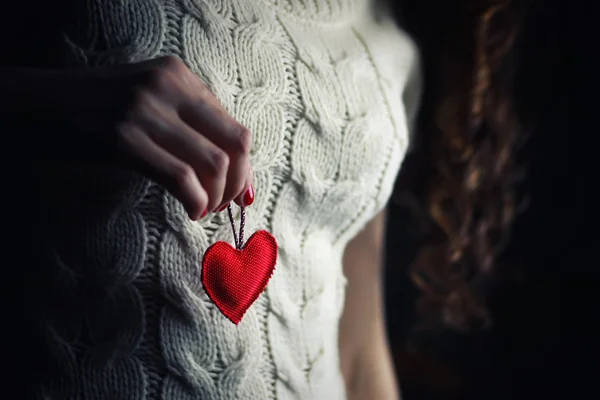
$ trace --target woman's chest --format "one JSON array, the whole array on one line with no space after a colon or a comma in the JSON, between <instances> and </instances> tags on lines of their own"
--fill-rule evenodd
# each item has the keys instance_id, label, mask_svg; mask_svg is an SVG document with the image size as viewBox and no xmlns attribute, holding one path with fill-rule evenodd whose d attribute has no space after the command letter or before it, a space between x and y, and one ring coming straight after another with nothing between
<instances>
[{"instance_id":1,"label":"woman's chest","mask_svg":"<svg viewBox=\"0 0 600 400\"><path fill-rule=\"evenodd\" d=\"M398 71L399 77L383 76L378 68L375 55L357 18L341 17L338 24L312 24L263 2L186 0L177 2L144 0L112 2L106 0L82 1L72 15L77 22L64 38L65 63L90 66L136 62L169 54L176 54L201 78L230 113L253 133L252 163L256 173L269 168L301 184L312 180L315 185L327 186L339 181L377 179L385 163L391 141L405 142L404 111L398 101L402 93L393 91L399 85L390 85L390 80L402 81L402 71ZM389 37L391 50L401 37ZM364 24L372 31L376 23Z\"/></svg>"}]
</instances>

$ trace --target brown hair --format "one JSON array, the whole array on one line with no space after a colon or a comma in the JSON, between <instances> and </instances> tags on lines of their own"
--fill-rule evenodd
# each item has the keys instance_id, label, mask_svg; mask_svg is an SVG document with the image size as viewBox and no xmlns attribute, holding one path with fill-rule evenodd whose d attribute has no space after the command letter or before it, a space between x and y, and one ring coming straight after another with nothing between
<instances>
[{"instance_id":1,"label":"brown hair","mask_svg":"<svg viewBox=\"0 0 600 400\"><path fill-rule=\"evenodd\" d=\"M477 291L477 283L494 271L495 262L505 243L516 212L516 183L523 174L517 162L517 153L523 138L513 100L511 53L519 27L522 10L515 7L518 1L504 0L459 1L422 2L423 12L408 12L404 19L416 29L415 37L422 50L425 69L425 89L418 132L418 154L421 161L421 176L415 180L421 183L413 189L427 209L429 227L425 243L421 247L411 268L411 278L423 292L417 308L424 322L462 328L490 322L482 294Z\"/></svg>"}]
</instances>

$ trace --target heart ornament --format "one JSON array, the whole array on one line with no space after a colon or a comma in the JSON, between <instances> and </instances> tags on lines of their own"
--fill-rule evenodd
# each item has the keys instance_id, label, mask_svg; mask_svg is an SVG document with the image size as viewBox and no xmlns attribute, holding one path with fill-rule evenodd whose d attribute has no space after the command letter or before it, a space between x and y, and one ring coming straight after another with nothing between
<instances>
[{"instance_id":1,"label":"heart ornament","mask_svg":"<svg viewBox=\"0 0 600 400\"><path fill-rule=\"evenodd\" d=\"M231 206L228 206L228 212L234 235L235 247L225 241L219 241L210 246L206 251L203 257L202 264L201 281L208 296L221 312L236 325L241 321L245 313L265 289L275 269L278 252L278 246L275 237L265 230L256 231L244 244L245 209L241 208L241 219L239 235L239 240L235 230L235 226Z\"/></svg>"}]
</instances>

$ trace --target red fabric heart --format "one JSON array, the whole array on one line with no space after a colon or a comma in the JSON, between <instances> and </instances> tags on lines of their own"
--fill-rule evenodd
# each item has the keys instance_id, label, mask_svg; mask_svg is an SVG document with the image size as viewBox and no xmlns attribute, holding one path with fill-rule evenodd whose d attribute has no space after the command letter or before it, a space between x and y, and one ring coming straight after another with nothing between
<instances>
[{"instance_id":1,"label":"red fabric heart","mask_svg":"<svg viewBox=\"0 0 600 400\"><path fill-rule=\"evenodd\" d=\"M203 257L201 279L204 287L209 297L224 315L236 325L240 322L244 314L264 290L274 271L277 259L278 247L275 237L266 231L261 230L254 233L246 242L242 249L238 250L226 242L220 241L215 243L207 249Z\"/></svg>"}]
</instances>

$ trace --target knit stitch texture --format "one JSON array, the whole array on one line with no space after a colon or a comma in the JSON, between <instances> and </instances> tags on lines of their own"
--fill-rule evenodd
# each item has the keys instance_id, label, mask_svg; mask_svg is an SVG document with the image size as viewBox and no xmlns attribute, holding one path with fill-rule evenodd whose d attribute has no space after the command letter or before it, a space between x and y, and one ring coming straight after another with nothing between
<instances>
[{"instance_id":1,"label":"knit stitch texture","mask_svg":"<svg viewBox=\"0 0 600 400\"><path fill-rule=\"evenodd\" d=\"M63 65L87 67L134 62L171 54L180 57L207 85L227 110L253 133L252 158L256 201L247 210L246 232L264 229L275 235L280 247L277 267L266 290L248 310L238 327L222 315L209 299L200 282L202 253L217 240L234 242L226 213L212 214L197 222L189 221L181 204L162 188L138 175L106 168L74 169L57 177L63 190L48 195L62 224L48 228L50 240L48 295L40 306L51 366L39 387L40 397L49 400L342 400L346 398L338 355L338 324L346 295L341 256L348 241L386 205L408 144L408 122L418 98L417 55L412 41L378 10L380 6L371 0L80 0L72 15L79 22L65 33Z\"/></svg>"}]
</instances>

